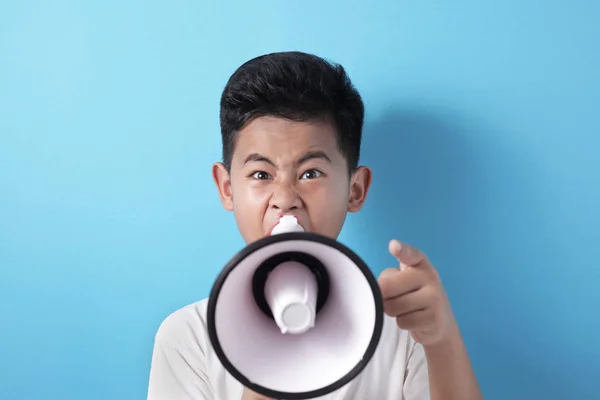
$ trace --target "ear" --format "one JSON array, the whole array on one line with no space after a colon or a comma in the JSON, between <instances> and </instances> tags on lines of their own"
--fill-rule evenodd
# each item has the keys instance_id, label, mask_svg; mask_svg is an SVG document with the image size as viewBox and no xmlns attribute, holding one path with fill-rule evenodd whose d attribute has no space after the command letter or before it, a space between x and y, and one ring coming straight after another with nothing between
<instances>
[{"instance_id":1,"label":"ear","mask_svg":"<svg viewBox=\"0 0 600 400\"><path fill-rule=\"evenodd\" d=\"M349 212L358 212L364 204L372 181L372 171L367 167L361 166L352 174L350 185L350 195L348 209Z\"/></svg>"},{"instance_id":2,"label":"ear","mask_svg":"<svg viewBox=\"0 0 600 400\"><path fill-rule=\"evenodd\" d=\"M230 176L224 164L220 162L218 162L214 164L213 163L212 172L213 179L217 187L222 205L227 211L233 211L233 198L231 186Z\"/></svg>"}]
</instances>

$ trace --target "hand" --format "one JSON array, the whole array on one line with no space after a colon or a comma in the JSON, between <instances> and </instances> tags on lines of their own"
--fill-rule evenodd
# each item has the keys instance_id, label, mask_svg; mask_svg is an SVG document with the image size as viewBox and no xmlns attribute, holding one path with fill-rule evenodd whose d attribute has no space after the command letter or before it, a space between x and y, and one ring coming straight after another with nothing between
<instances>
[{"instance_id":1,"label":"hand","mask_svg":"<svg viewBox=\"0 0 600 400\"><path fill-rule=\"evenodd\" d=\"M247 388L244 388L241 400L275 400L256 393Z\"/></svg>"},{"instance_id":2,"label":"hand","mask_svg":"<svg viewBox=\"0 0 600 400\"><path fill-rule=\"evenodd\" d=\"M400 268L388 268L381 273L378 280L384 303L384 312L388 315L396 318L397 324L400 328L409 331L415 340L426 347L436 346L449 340L458 330L448 299L437 272L424 254L412 246L392 240L389 245L389 251L400 262Z\"/></svg>"}]
</instances>

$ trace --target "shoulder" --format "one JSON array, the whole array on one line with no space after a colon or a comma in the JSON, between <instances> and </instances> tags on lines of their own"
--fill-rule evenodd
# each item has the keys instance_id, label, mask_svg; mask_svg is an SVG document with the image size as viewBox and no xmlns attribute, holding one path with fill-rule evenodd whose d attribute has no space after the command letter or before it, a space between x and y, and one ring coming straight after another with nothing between
<instances>
[{"instance_id":1,"label":"shoulder","mask_svg":"<svg viewBox=\"0 0 600 400\"><path fill-rule=\"evenodd\" d=\"M204 299L197 302L186 305L174 311L163 319L157 331L157 336L162 337L179 331L183 328L192 329L192 330L206 325L206 316L208 299Z\"/></svg>"},{"instance_id":2,"label":"shoulder","mask_svg":"<svg viewBox=\"0 0 600 400\"><path fill-rule=\"evenodd\" d=\"M155 345L165 347L199 351L204 352L208 344L208 338L206 324L206 313L208 300L205 299L180 308L165 317L159 326L155 335Z\"/></svg>"}]
</instances>

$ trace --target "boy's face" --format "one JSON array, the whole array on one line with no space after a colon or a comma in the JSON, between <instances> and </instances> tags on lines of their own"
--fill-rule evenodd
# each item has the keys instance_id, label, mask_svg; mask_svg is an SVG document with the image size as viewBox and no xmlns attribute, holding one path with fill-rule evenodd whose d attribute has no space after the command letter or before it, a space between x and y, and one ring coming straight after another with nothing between
<instances>
[{"instance_id":1,"label":"boy's face","mask_svg":"<svg viewBox=\"0 0 600 400\"><path fill-rule=\"evenodd\" d=\"M213 165L213 175L224 208L234 212L237 225L245 241L249 243L268 235L282 215L294 215L305 230L336 239L341 230L347 213L359 211L365 201L371 180L371 171L365 167L360 167L349 177L346 159L339 151L333 126L326 122L295 122L273 117L262 117L254 120L238 133L229 174L221 162Z\"/></svg>"}]
</instances>

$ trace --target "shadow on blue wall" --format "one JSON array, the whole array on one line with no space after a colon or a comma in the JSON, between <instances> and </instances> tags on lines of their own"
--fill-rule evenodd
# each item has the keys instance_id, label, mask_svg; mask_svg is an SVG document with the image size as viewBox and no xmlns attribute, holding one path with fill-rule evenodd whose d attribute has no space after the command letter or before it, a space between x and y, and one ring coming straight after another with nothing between
<instances>
[{"instance_id":1,"label":"shadow on blue wall","mask_svg":"<svg viewBox=\"0 0 600 400\"><path fill-rule=\"evenodd\" d=\"M398 107L374 121L366 121L362 163L371 167L374 174L373 185L364 211L352 216L352 239L360 238L361 244L356 246L376 273L389 266L398 265L387 251L387 242L394 237L410 243L426 252L440 273L460 324L481 384L488 399L542 399L591 398L594 366L592 355L582 358L571 353L567 333L553 332L557 319L549 294L555 291L544 282L543 274L560 266L547 250L556 245L557 237L543 227L545 219L535 186L535 167L518 151L503 145L502 134L472 118L465 118L447 109L434 110L411 107Z\"/></svg>"}]
</instances>

